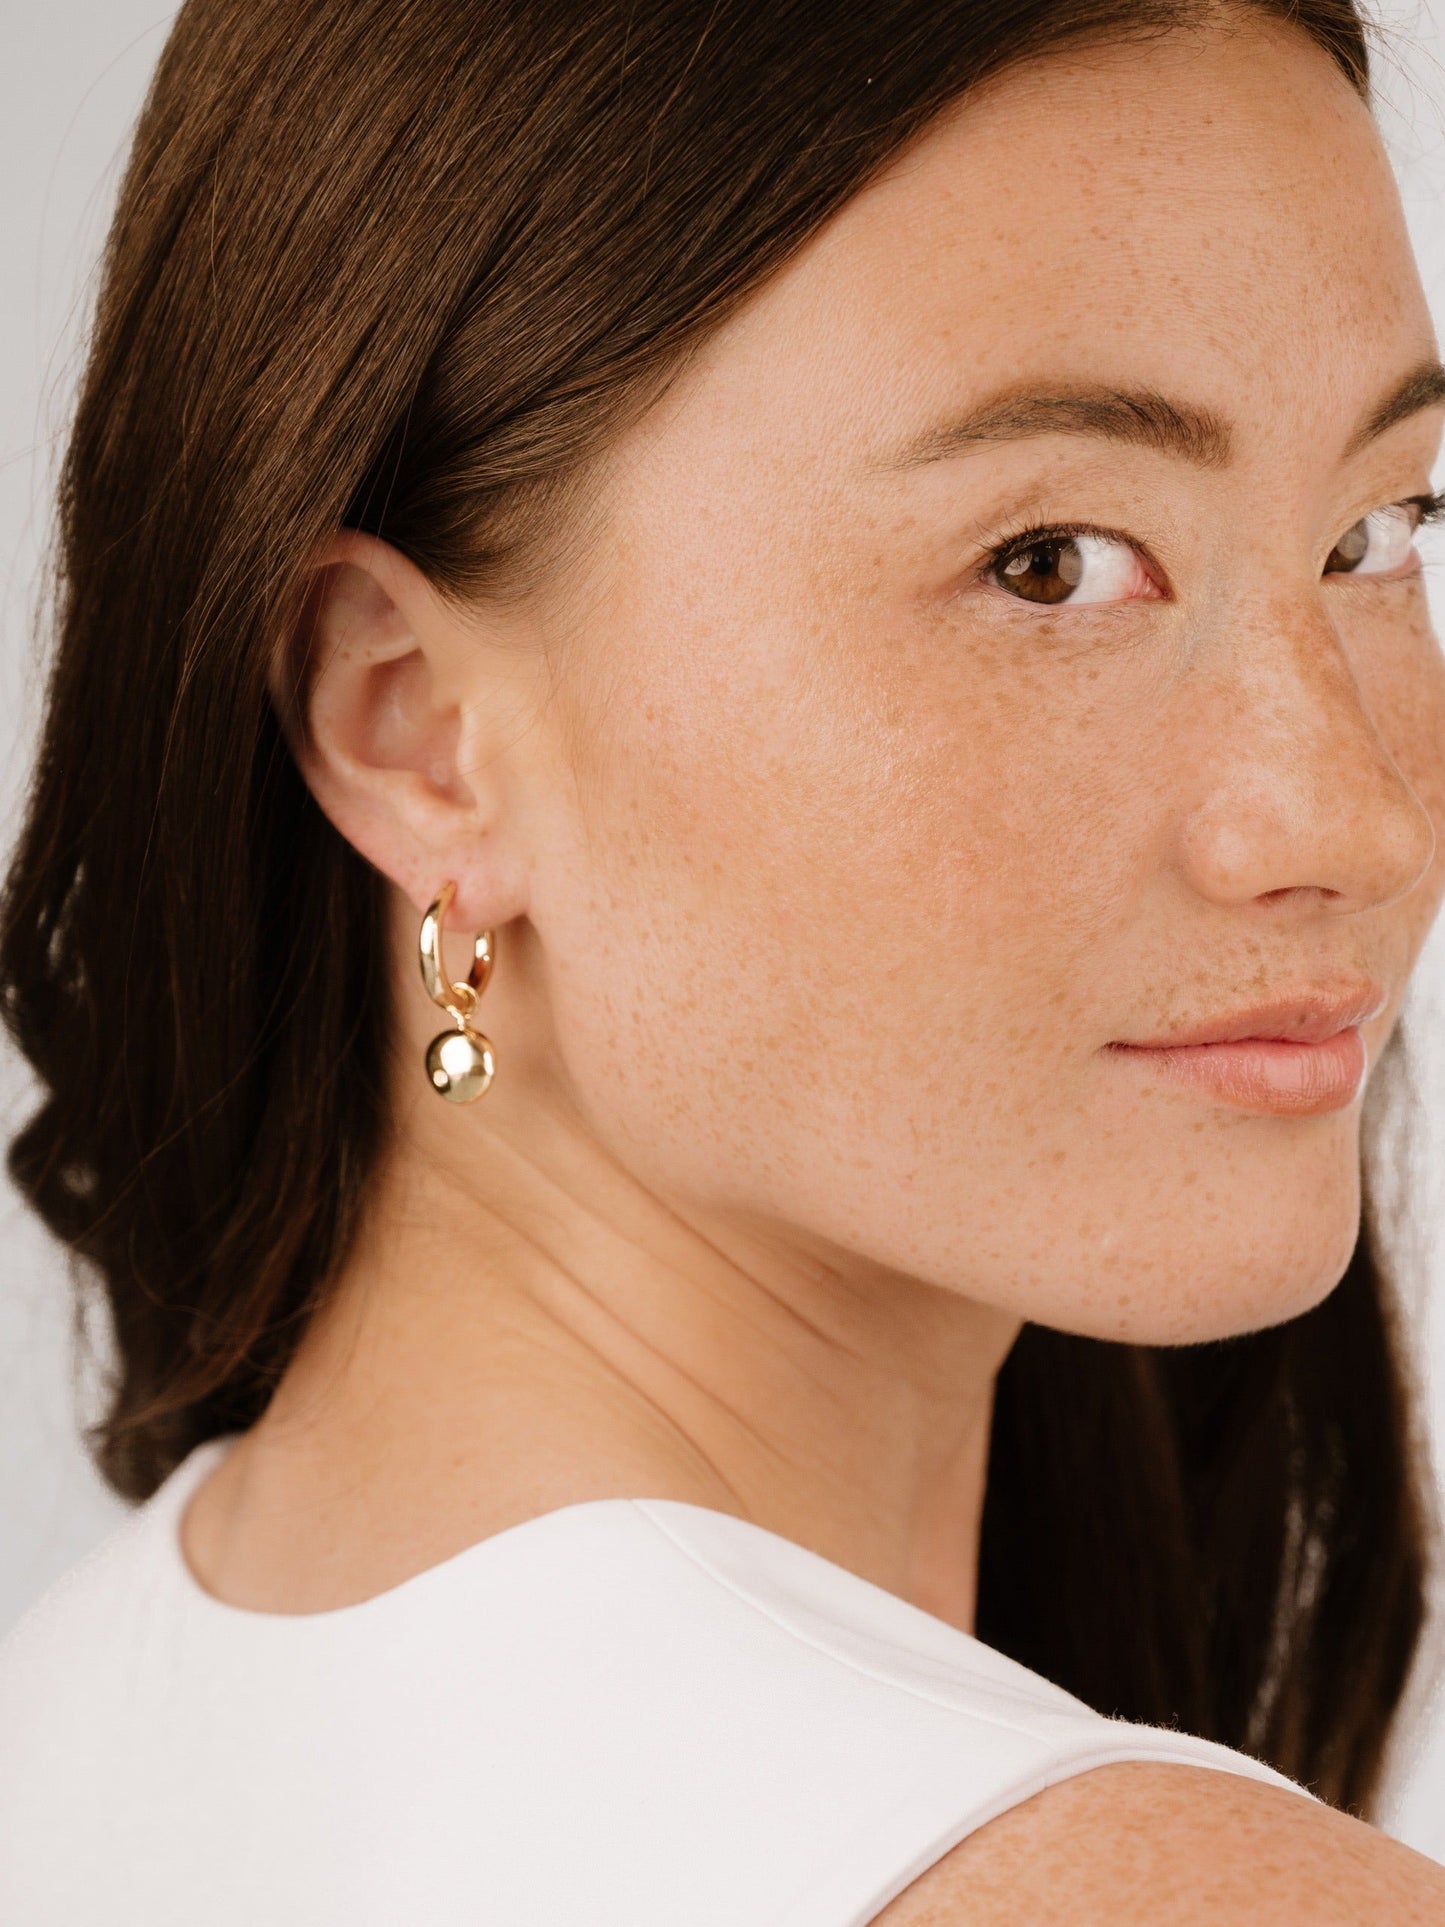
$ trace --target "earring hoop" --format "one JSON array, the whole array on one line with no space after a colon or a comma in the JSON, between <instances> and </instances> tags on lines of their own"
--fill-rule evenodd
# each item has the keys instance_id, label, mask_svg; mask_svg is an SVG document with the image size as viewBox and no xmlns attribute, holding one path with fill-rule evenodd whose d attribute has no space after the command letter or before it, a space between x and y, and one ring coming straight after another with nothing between
<instances>
[{"instance_id":1,"label":"earring hoop","mask_svg":"<svg viewBox=\"0 0 1445 1927\"><path fill-rule=\"evenodd\" d=\"M475 935L472 963L466 981L449 981L443 954L444 921L455 895L455 881L449 881L423 916L419 937L419 956L422 980L429 997L452 1018L454 1029L440 1033L428 1046L425 1062L429 1082L438 1095L457 1105L474 1102L486 1092L494 1075L495 1063L491 1042L470 1024L493 967L495 934L489 929Z\"/></svg>"}]
</instances>

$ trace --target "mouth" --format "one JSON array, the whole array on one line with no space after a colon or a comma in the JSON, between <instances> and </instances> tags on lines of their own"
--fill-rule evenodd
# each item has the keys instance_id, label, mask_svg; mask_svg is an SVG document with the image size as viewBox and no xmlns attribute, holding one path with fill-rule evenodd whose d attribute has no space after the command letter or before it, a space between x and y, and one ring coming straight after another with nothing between
<instances>
[{"instance_id":1,"label":"mouth","mask_svg":"<svg viewBox=\"0 0 1445 1927\"><path fill-rule=\"evenodd\" d=\"M1158 1038L1111 1043L1108 1052L1239 1109L1278 1116L1314 1116L1348 1108L1362 1093L1369 1056L1359 1027L1381 1013L1389 1000L1377 984L1355 980L1346 985L1314 986L1268 1004L1234 1012Z\"/></svg>"}]
</instances>

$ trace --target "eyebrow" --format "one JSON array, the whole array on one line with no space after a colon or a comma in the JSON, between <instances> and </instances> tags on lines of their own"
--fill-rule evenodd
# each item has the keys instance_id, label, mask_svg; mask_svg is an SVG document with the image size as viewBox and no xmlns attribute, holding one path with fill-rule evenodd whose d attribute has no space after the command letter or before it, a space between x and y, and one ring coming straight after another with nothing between
<instances>
[{"instance_id":1,"label":"eyebrow","mask_svg":"<svg viewBox=\"0 0 1445 1927\"><path fill-rule=\"evenodd\" d=\"M1345 455L1354 455L1391 427L1415 414L1445 402L1445 366L1434 360L1424 363L1407 375L1364 421L1346 445Z\"/></svg>"},{"instance_id":2,"label":"eyebrow","mask_svg":"<svg viewBox=\"0 0 1445 1927\"><path fill-rule=\"evenodd\" d=\"M1222 466L1230 457L1230 434L1225 423L1209 411L1174 403L1152 390L1125 391L1109 388L1083 388L1051 393L1010 390L990 397L962 419L931 428L882 464L887 468L910 468L960 455L981 444L999 443L1053 434L1080 435L1156 448L1200 466Z\"/></svg>"},{"instance_id":3,"label":"eyebrow","mask_svg":"<svg viewBox=\"0 0 1445 1927\"><path fill-rule=\"evenodd\" d=\"M1222 467L1232 459L1232 435L1228 422L1211 410L1172 400L1151 389L1125 390L1108 387L1085 387L1049 392L1009 389L990 397L959 420L931 428L876 465L886 470L908 469L966 453L976 446L1054 434L1071 434L1148 447L1201 467ZM1410 371L1364 420L1346 444L1345 456L1353 455L1400 421L1445 401L1445 367L1433 359Z\"/></svg>"}]
</instances>

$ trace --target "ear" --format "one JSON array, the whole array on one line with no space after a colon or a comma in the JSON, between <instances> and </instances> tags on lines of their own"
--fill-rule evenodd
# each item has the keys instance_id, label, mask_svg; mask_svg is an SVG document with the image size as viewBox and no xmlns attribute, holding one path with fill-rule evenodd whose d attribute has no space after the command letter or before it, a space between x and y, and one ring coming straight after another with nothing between
<instances>
[{"instance_id":1,"label":"ear","mask_svg":"<svg viewBox=\"0 0 1445 1927\"><path fill-rule=\"evenodd\" d=\"M271 690L301 772L321 808L342 835L423 911L449 879L458 887L450 922L460 930L498 926L526 908L526 853L514 846L513 747L518 740L517 642L493 637L438 594L417 567L384 541L352 531L340 531L312 557L302 615L290 645L274 666Z\"/></svg>"}]
</instances>

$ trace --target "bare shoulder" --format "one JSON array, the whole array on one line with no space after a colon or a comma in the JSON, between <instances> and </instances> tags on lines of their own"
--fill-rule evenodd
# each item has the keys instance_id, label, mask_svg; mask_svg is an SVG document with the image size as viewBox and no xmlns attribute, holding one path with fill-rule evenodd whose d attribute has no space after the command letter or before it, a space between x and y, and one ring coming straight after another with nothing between
<instances>
[{"instance_id":1,"label":"bare shoulder","mask_svg":"<svg viewBox=\"0 0 1445 1927\"><path fill-rule=\"evenodd\" d=\"M875 1927L1035 1927L1154 1927L1166 1920L1173 1927L1253 1927L1266 1918L1273 1927L1359 1927L1360 1921L1389 1921L1393 1927L1438 1927L1445 1918L1445 1869L1358 1821L1281 1789L1206 1767L1128 1762L1103 1766L1063 1782L1000 1816L954 1848L876 1917Z\"/></svg>"}]
</instances>

